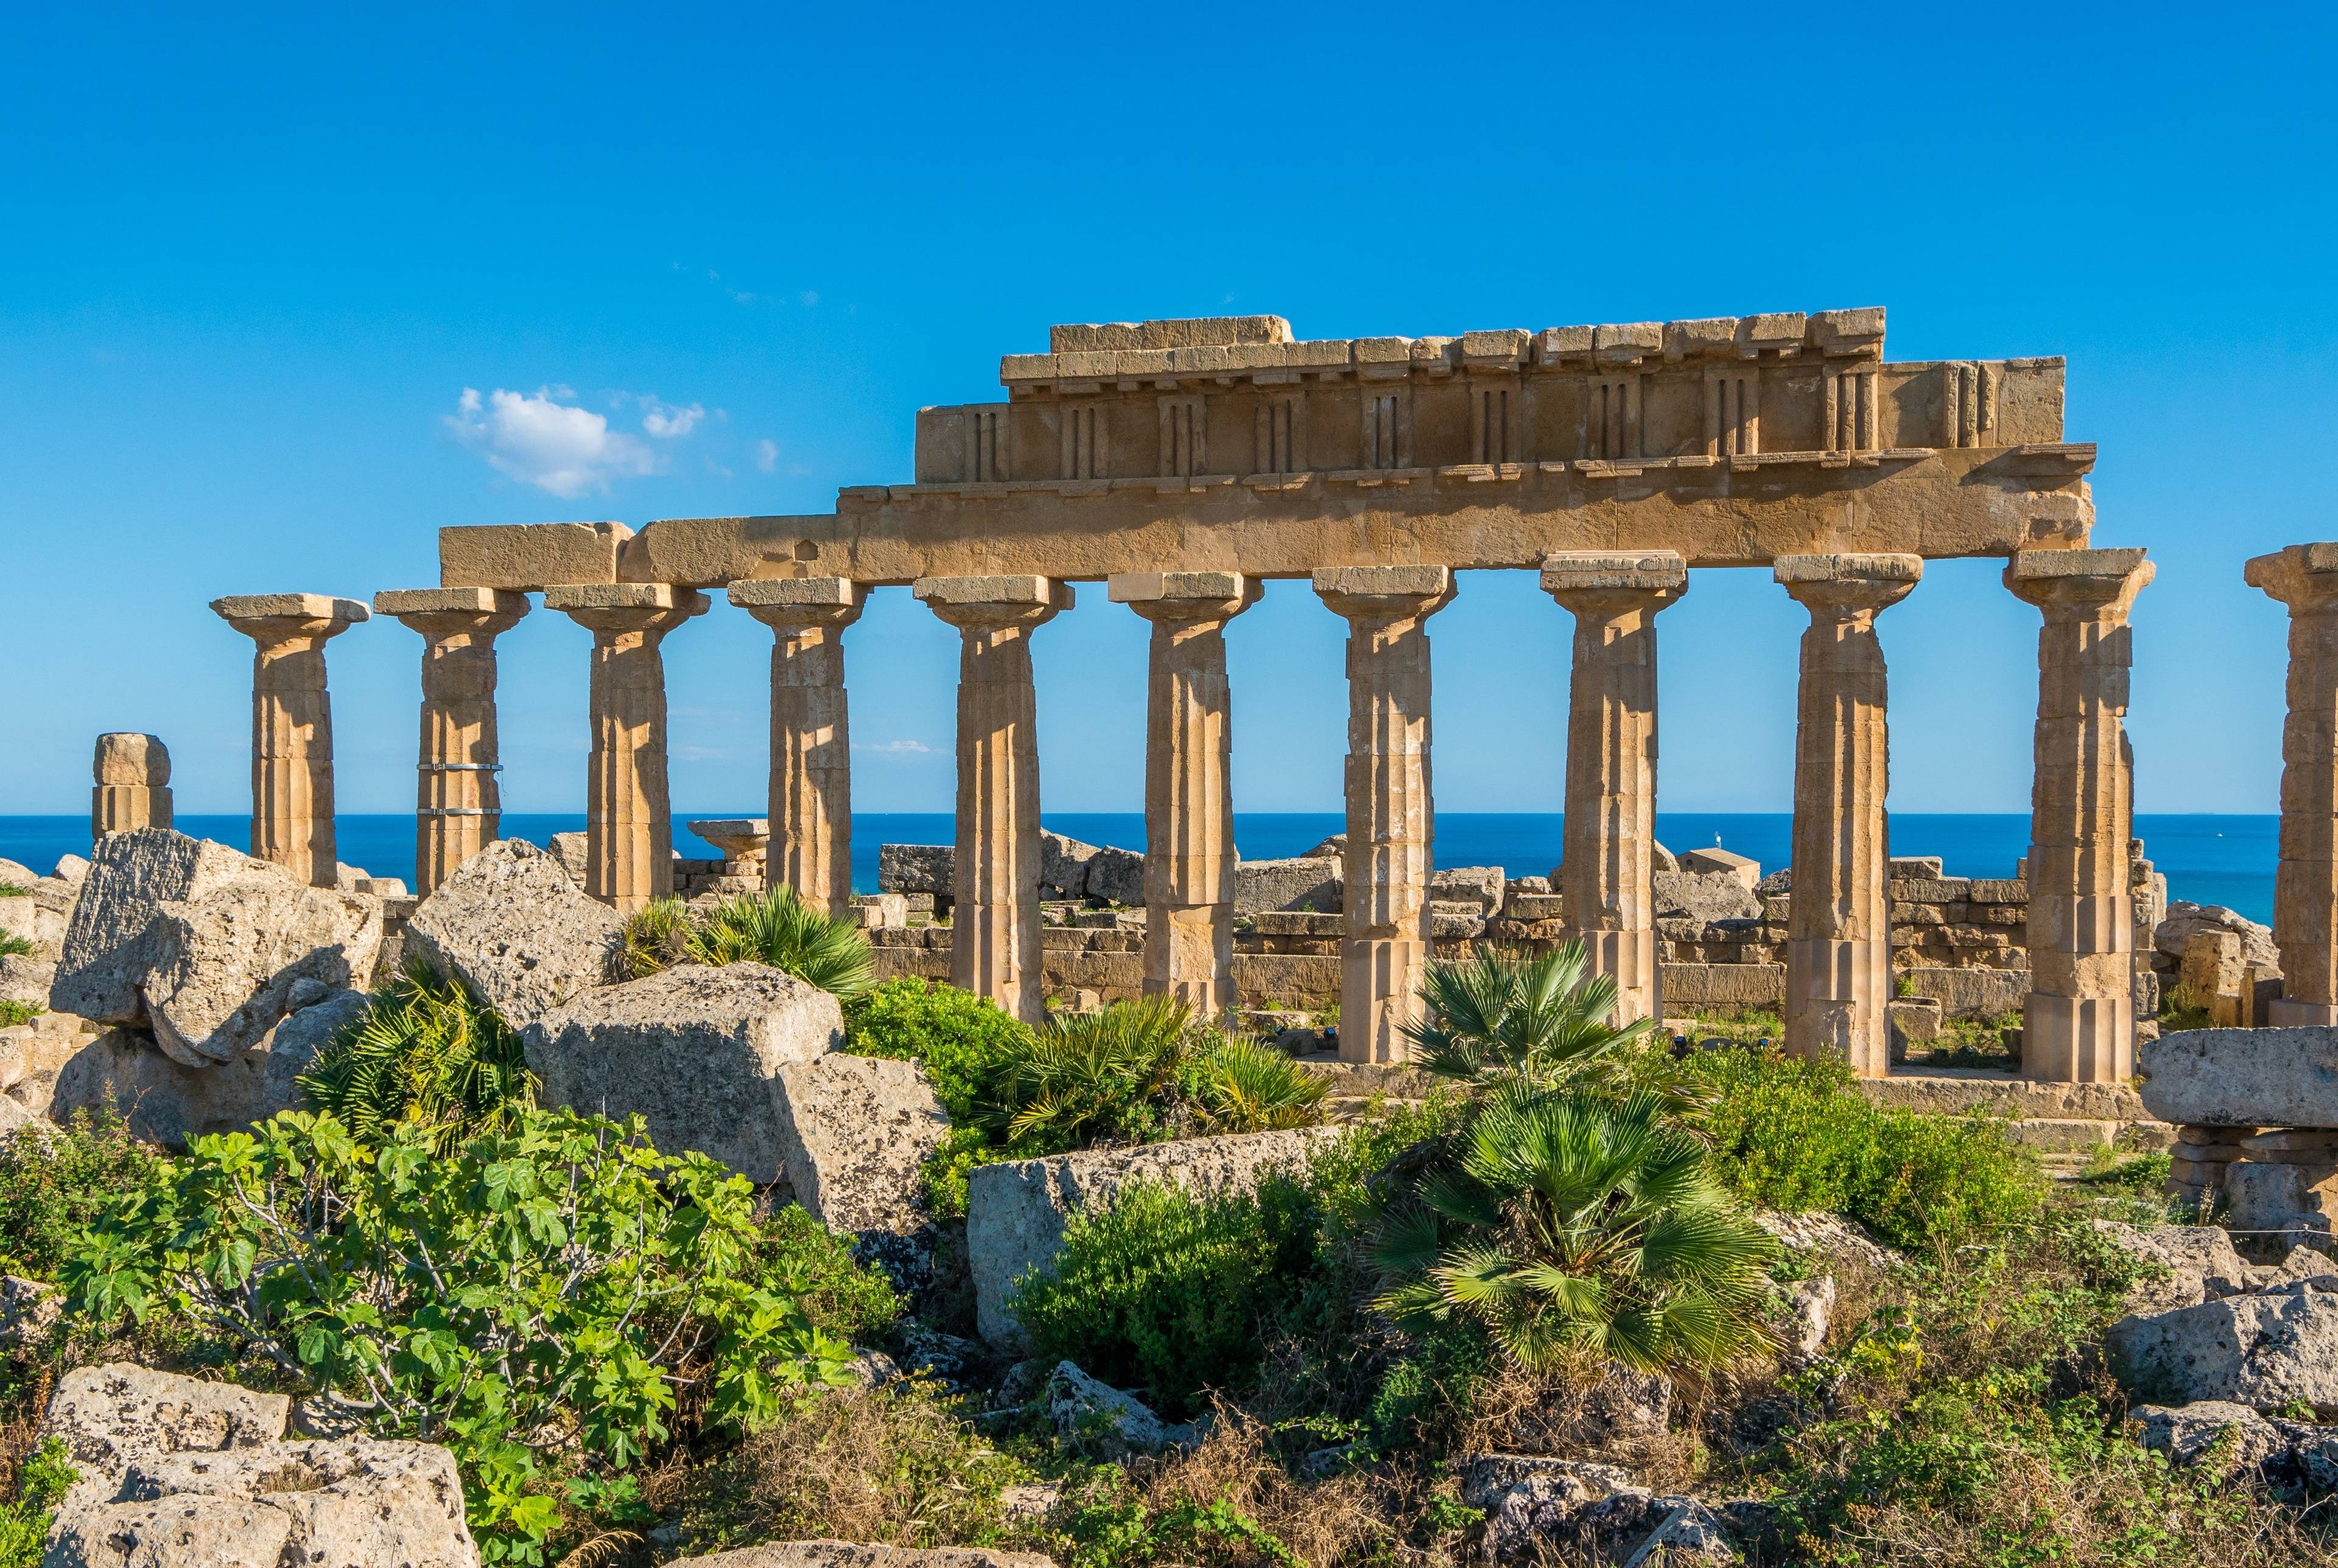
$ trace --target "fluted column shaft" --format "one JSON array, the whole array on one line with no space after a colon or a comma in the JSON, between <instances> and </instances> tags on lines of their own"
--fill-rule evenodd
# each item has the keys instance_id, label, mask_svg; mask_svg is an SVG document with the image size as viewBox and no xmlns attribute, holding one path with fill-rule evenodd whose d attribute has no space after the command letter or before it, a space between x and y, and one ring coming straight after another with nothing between
<instances>
[{"instance_id":1,"label":"fluted column shaft","mask_svg":"<svg viewBox=\"0 0 2338 1568\"><path fill-rule=\"evenodd\" d=\"M920 579L912 591L962 633L958 712L958 770L952 925L952 981L960 987L988 997L1015 1017L1036 1024L1044 1014L1044 977L1038 887L1041 851L1036 699L1028 640L1031 632L1074 602L1069 585L1034 576Z\"/></svg>"},{"instance_id":2,"label":"fluted column shaft","mask_svg":"<svg viewBox=\"0 0 2338 1568\"><path fill-rule=\"evenodd\" d=\"M1566 760L1563 889L1570 935L1584 943L1594 973L1613 977L1617 989L1616 1023L1662 1016L1653 890L1657 746L1655 614L1685 592L1688 572L1678 553L1568 553L1547 557L1541 583L1575 617Z\"/></svg>"},{"instance_id":3,"label":"fluted column shaft","mask_svg":"<svg viewBox=\"0 0 2338 1568\"><path fill-rule=\"evenodd\" d=\"M1328 607L1351 623L1345 659L1351 701L1345 787L1347 819L1340 1049L1343 1060L1394 1063L1409 1059L1411 1048L1403 1026L1416 1014L1418 992L1430 955L1428 897L1434 834L1430 749L1431 669L1426 620L1452 597L1451 574L1445 567L1340 568L1314 573L1312 584Z\"/></svg>"},{"instance_id":4,"label":"fluted column shaft","mask_svg":"<svg viewBox=\"0 0 2338 1568\"><path fill-rule=\"evenodd\" d=\"M331 720L324 643L370 613L362 603L311 593L226 597L212 603L211 609L254 642L250 853L315 886L334 887L338 869L334 812Z\"/></svg>"},{"instance_id":5,"label":"fluted column shaft","mask_svg":"<svg viewBox=\"0 0 2338 1568\"><path fill-rule=\"evenodd\" d=\"M2279 850L2275 887L2274 936L2281 954L2284 995L2269 1006L2270 1022L2280 1026L2338 1024L2338 544L2301 544L2247 563L2245 579L2290 608Z\"/></svg>"},{"instance_id":6,"label":"fluted column shaft","mask_svg":"<svg viewBox=\"0 0 2338 1568\"><path fill-rule=\"evenodd\" d=\"M866 602L866 587L840 577L755 580L732 583L727 590L729 600L771 627L775 634L771 675L771 736L767 818L771 832L764 864L768 887L791 887L805 903L840 917L850 910L851 894L851 821L850 739L842 632L860 617Z\"/></svg>"},{"instance_id":7,"label":"fluted column shaft","mask_svg":"<svg viewBox=\"0 0 2338 1568\"><path fill-rule=\"evenodd\" d=\"M704 593L664 584L604 583L551 588L546 603L594 633L589 703L592 740L587 775L585 893L627 916L672 893L673 856L668 779L667 707L662 652L663 636L710 605Z\"/></svg>"},{"instance_id":8,"label":"fluted column shaft","mask_svg":"<svg viewBox=\"0 0 2338 1568\"><path fill-rule=\"evenodd\" d=\"M1115 575L1107 591L1153 622L1149 659L1146 753L1144 982L1146 994L1175 996L1206 1017L1238 1004L1233 973L1235 848L1232 826L1230 697L1223 629L1232 617L1256 602L1262 585L1235 573L1179 573Z\"/></svg>"},{"instance_id":9,"label":"fluted column shaft","mask_svg":"<svg viewBox=\"0 0 2338 1568\"><path fill-rule=\"evenodd\" d=\"M151 826L169 828L173 821L170 757L166 747L158 737L135 731L100 734L93 750L92 830L93 841L114 834Z\"/></svg>"},{"instance_id":10,"label":"fluted column shaft","mask_svg":"<svg viewBox=\"0 0 2338 1568\"><path fill-rule=\"evenodd\" d=\"M1780 557L1774 577L1812 616L1801 645L1785 1031L1786 1049L1799 1056L1841 1056L1859 1076L1881 1077L1889 1073L1888 1004L1891 995L1889 904L1887 671L1874 623L1879 612L1905 596L1920 575L1921 559L1909 554L1835 554Z\"/></svg>"},{"instance_id":11,"label":"fluted column shaft","mask_svg":"<svg viewBox=\"0 0 2338 1568\"><path fill-rule=\"evenodd\" d=\"M2134 1075L2131 875L2132 768L2122 717L2127 705L2131 642L2127 619L2136 596L2155 573L2142 550L2021 551L2003 574L2009 591L2042 610L2030 852L2027 868L2031 987L2024 1007L2023 1070L2025 1076L2058 1082L2119 1083Z\"/></svg>"},{"instance_id":12,"label":"fluted column shaft","mask_svg":"<svg viewBox=\"0 0 2338 1568\"><path fill-rule=\"evenodd\" d=\"M499 758L496 700L497 671L495 638L528 612L525 593L480 588L451 588L387 592L375 595L374 611L392 616L424 638L418 773L417 892L426 897L471 856L500 836Z\"/></svg>"}]
</instances>

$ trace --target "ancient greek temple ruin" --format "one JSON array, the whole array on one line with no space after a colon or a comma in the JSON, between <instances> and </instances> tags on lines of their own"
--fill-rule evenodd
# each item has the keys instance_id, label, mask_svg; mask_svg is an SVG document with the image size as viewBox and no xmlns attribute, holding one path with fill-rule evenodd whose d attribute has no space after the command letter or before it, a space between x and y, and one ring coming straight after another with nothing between
<instances>
[{"instance_id":1,"label":"ancient greek temple ruin","mask_svg":"<svg viewBox=\"0 0 2338 1568\"><path fill-rule=\"evenodd\" d=\"M1431 946L1430 630L1464 570L1532 570L1573 625L1559 907L1632 1015L1664 1015L1653 909L1658 620L1704 567L1763 568L1811 616L1802 644L1785 1015L1788 1048L1885 1073L1893 921L1887 844L1887 611L1921 586L1928 559L2001 558L2006 589L2040 612L2023 1071L2042 1080L2113 1083L2133 1075L2136 994L2127 708L2129 608L2154 572L2141 550L2090 548L2092 446L2065 440L2060 358L1887 362L1881 309L1420 337L1298 341L1274 316L1053 328L1047 353L1007 355L999 401L918 412L913 483L846 487L829 514L444 529L438 585L380 593L370 607L422 636L419 882L427 890L497 832L495 641L535 594L592 632L586 887L627 911L672 887L662 642L722 594L773 630L767 877L840 911L850 897L846 632L873 586L904 585L961 634L950 976L1027 1019L1042 1010L1039 789L1031 643L1086 583L1150 622L1143 986L1215 1011L1233 1003L1233 864L1225 629L1272 578L1302 578L1349 626L1344 899L1338 953L1342 1055L1395 1061ZM254 641L253 852L323 879L334 867L325 643L369 613L359 602L287 593L218 602L217 611ZM2294 603L2320 708L2291 731L2323 813L2318 838L2283 842L2284 887L2329 908L2333 559L2269 568L2267 587ZM2333 1016L2326 937L2315 1016Z\"/></svg>"}]
</instances>

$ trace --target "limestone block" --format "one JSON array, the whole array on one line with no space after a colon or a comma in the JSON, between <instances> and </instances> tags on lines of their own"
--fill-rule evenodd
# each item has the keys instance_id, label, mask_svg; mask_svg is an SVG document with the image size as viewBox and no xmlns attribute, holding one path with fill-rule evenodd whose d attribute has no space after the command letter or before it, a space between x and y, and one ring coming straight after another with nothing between
<instances>
[{"instance_id":1,"label":"limestone block","mask_svg":"<svg viewBox=\"0 0 2338 1568\"><path fill-rule=\"evenodd\" d=\"M2269 1232L2290 1231L2328 1237L2338 1216L2338 1156L2328 1155L2312 1163L2293 1160L2270 1160L2251 1154L2226 1165L2223 1184L2227 1210L2225 1221L2239 1230Z\"/></svg>"},{"instance_id":2,"label":"limestone block","mask_svg":"<svg viewBox=\"0 0 2338 1568\"><path fill-rule=\"evenodd\" d=\"M953 893L955 852L952 846L880 845L879 865L879 887L886 892L948 897Z\"/></svg>"},{"instance_id":3,"label":"limestone block","mask_svg":"<svg viewBox=\"0 0 2338 1568\"><path fill-rule=\"evenodd\" d=\"M438 539L442 586L534 591L557 584L617 582L621 550L634 530L620 522L467 526L440 529Z\"/></svg>"},{"instance_id":4,"label":"limestone block","mask_svg":"<svg viewBox=\"0 0 2338 1568\"><path fill-rule=\"evenodd\" d=\"M1774 963L1708 964L1704 963L1668 963L1659 965L1659 989L1667 1007L1776 1007L1783 1002L1785 985L1785 965Z\"/></svg>"},{"instance_id":5,"label":"limestone block","mask_svg":"<svg viewBox=\"0 0 2338 1568\"><path fill-rule=\"evenodd\" d=\"M1944 872L1942 858L1937 857L1912 857L1894 856L1888 860L1888 876L1894 880L1935 880L1942 878Z\"/></svg>"},{"instance_id":6,"label":"limestone block","mask_svg":"<svg viewBox=\"0 0 2338 1568\"><path fill-rule=\"evenodd\" d=\"M1203 1427L1168 1423L1138 1399L1090 1376L1071 1360L1058 1361L1043 1392L1044 1406L1061 1439L1077 1451L1096 1458L1112 1459L1197 1446L1203 1435Z\"/></svg>"},{"instance_id":7,"label":"limestone block","mask_svg":"<svg viewBox=\"0 0 2338 1568\"><path fill-rule=\"evenodd\" d=\"M155 959L154 917L161 904L198 898L218 889L263 877L274 868L225 847L157 827L113 836L98 845L68 926L51 1006L105 1023L143 1023L145 1004L141 989Z\"/></svg>"},{"instance_id":8,"label":"limestone block","mask_svg":"<svg viewBox=\"0 0 2338 1568\"><path fill-rule=\"evenodd\" d=\"M530 1023L523 1035L529 1066L540 1078L545 1102L621 1119L638 1112L646 1118L652 1141L663 1152L698 1149L761 1185L782 1176L789 1146L778 1083L780 1069L791 1063L807 1063L842 1044L841 1013L834 996L794 977L755 963L722 966L682 965L640 980L584 991Z\"/></svg>"},{"instance_id":9,"label":"limestone block","mask_svg":"<svg viewBox=\"0 0 2338 1568\"><path fill-rule=\"evenodd\" d=\"M337 991L370 983L382 937L381 905L377 898L311 887L272 867L264 874L186 899L157 904L147 940L153 962L142 985L154 1041L168 1057L191 1068L215 1065L255 1046L293 1008L295 988L304 984Z\"/></svg>"},{"instance_id":10,"label":"limestone block","mask_svg":"<svg viewBox=\"0 0 2338 1568\"><path fill-rule=\"evenodd\" d=\"M1730 870L1703 873L1685 868L1688 857L1684 857L1684 870L1653 874L1655 913L1658 918L1686 918L1707 923L1733 919L1759 919L1762 914L1761 901L1742 876Z\"/></svg>"},{"instance_id":11,"label":"limestone block","mask_svg":"<svg viewBox=\"0 0 2338 1568\"><path fill-rule=\"evenodd\" d=\"M1506 919L1523 922L1564 919L1564 895L1546 890L1538 892L1516 891L1509 894L1500 912ZM1537 878L1526 878L1521 883L1541 880Z\"/></svg>"},{"instance_id":12,"label":"limestone block","mask_svg":"<svg viewBox=\"0 0 2338 1568\"><path fill-rule=\"evenodd\" d=\"M1309 910L1324 913L1340 913L1343 906L1342 866L1336 855L1274 860L1240 861L1234 871L1236 911L1246 914L1282 910Z\"/></svg>"},{"instance_id":13,"label":"limestone block","mask_svg":"<svg viewBox=\"0 0 2338 1568\"><path fill-rule=\"evenodd\" d=\"M2235 1250L2228 1231L2217 1226L2158 1226L2144 1229L2119 1222L2097 1220L2092 1228L2118 1249L2164 1272L2143 1279L2131 1288L2124 1303L2128 1313L2147 1315L2190 1307L2246 1292L2251 1287L2250 1269Z\"/></svg>"},{"instance_id":14,"label":"limestone block","mask_svg":"<svg viewBox=\"0 0 2338 1568\"><path fill-rule=\"evenodd\" d=\"M782 1170L797 1201L827 1228L840 1232L907 1236L929 1221L918 1199L921 1164L948 1135L951 1127L921 1066L914 1062L860 1057L830 1051L808 1061L782 1063L777 1075Z\"/></svg>"},{"instance_id":15,"label":"limestone block","mask_svg":"<svg viewBox=\"0 0 2338 1568\"><path fill-rule=\"evenodd\" d=\"M619 980L624 920L610 908L586 897L562 860L524 840L502 838L465 861L414 910L405 930L405 952L460 982L476 996L496 1008L513 1027L519 1029L587 990Z\"/></svg>"},{"instance_id":16,"label":"limestone block","mask_svg":"<svg viewBox=\"0 0 2338 1568\"><path fill-rule=\"evenodd\" d=\"M1123 906L1136 906L1144 904L1144 857L1134 852L1112 847L1100 847L1088 865L1087 895Z\"/></svg>"},{"instance_id":17,"label":"limestone block","mask_svg":"<svg viewBox=\"0 0 2338 1568\"><path fill-rule=\"evenodd\" d=\"M1043 891L1052 891L1068 899L1078 899L1088 896L1090 865L1101 852L1099 848L1047 830L1041 833L1041 862L1038 882ZM887 846L880 848L880 880L882 876L883 856L889 850L902 847Z\"/></svg>"},{"instance_id":18,"label":"limestone block","mask_svg":"<svg viewBox=\"0 0 2338 1568\"><path fill-rule=\"evenodd\" d=\"M2279 953L2269 927L2249 920L2226 907L2178 901L2169 904L2166 916L2155 927L2154 945L2158 951L2181 961L2192 936L2203 931L2230 932L2240 939L2242 961L2279 968Z\"/></svg>"},{"instance_id":19,"label":"limestone block","mask_svg":"<svg viewBox=\"0 0 2338 1568\"><path fill-rule=\"evenodd\" d=\"M360 992L342 991L283 1020L257 1044L238 1050L217 1064L189 1068L165 1054L144 1031L116 1027L84 1042L56 1071L47 1114L61 1122L78 1111L119 1115L134 1136L173 1152L183 1152L192 1138L241 1131L302 1103L296 1081L326 1041L360 1016L367 998Z\"/></svg>"},{"instance_id":20,"label":"limestone block","mask_svg":"<svg viewBox=\"0 0 2338 1568\"><path fill-rule=\"evenodd\" d=\"M0 932L34 943L36 956L53 962L61 956L64 934L70 921L69 910L54 907L54 903L29 891L20 896L0 896Z\"/></svg>"},{"instance_id":21,"label":"limestone block","mask_svg":"<svg viewBox=\"0 0 2338 1568\"><path fill-rule=\"evenodd\" d=\"M59 1439L80 1475L61 1506L70 1509L110 1499L133 1464L180 1453L211 1454L257 1449L283 1436L290 1411L290 1396L147 1369L123 1362L78 1368L64 1375L52 1396L36 1436Z\"/></svg>"},{"instance_id":22,"label":"limestone block","mask_svg":"<svg viewBox=\"0 0 2338 1568\"><path fill-rule=\"evenodd\" d=\"M1474 905L1480 916L1490 916L1502 910L1506 889L1506 875L1500 867L1445 867L1433 872L1429 885L1431 903Z\"/></svg>"},{"instance_id":23,"label":"limestone block","mask_svg":"<svg viewBox=\"0 0 2338 1568\"><path fill-rule=\"evenodd\" d=\"M582 887L588 852L589 835L582 830L552 835L546 849L577 884Z\"/></svg>"},{"instance_id":24,"label":"limestone block","mask_svg":"<svg viewBox=\"0 0 2338 1568\"><path fill-rule=\"evenodd\" d=\"M2281 1430L2248 1406L2225 1401L2201 1400L2177 1407L2146 1405L2136 1408L2132 1417L2139 1424L2138 1441L2144 1448L2164 1454L2177 1465L2197 1462L2225 1443L2221 1452L2235 1470L2256 1470L2286 1450L2289 1445Z\"/></svg>"},{"instance_id":25,"label":"limestone block","mask_svg":"<svg viewBox=\"0 0 2338 1568\"><path fill-rule=\"evenodd\" d=\"M1446 942L1469 939L1483 935L1487 923L1475 903L1447 903L1432 902L1429 906L1429 934L1436 941Z\"/></svg>"},{"instance_id":26,"label":"limestone block","mask_svg":"<svg viewBox=\"0 0 2338 1568\"><path fill-rule=\"evenodd\" d=\"M1172 1183L1203 1197L1253 1187L1266 1173L1300 1167L1315 1143L1339 1132L1328 1127L1185 1140L1125 1149L1100 1150L978 1167L969 1174L967 1243L981 1336L994 1344L1019 1344L1022 1333L1008 1306L1015 1286L1032 1270L1051 1270L1066 1220L1075 1213L1109 1206L1121 1188L1138 1181Z\"/></svg>"},{"instance_id":27,"label":"limestone block","mask_svg":"<svg viewBox=\"0 0 2338 1568\"><path fill-rule=\"evenodd\" d=\"M2156 1117L2172 1122L2216 1126L2338 1128L2338 1026L2301 1027L2185 1031L2163 1035L2138 1047L2138 1066L2144 1078L2142 1098Z\"/></svg>"},{"instance_id":28,"label":"limestone block","mask_svg":"<svg viewBox=\"0 0 2338 1568\"><path fill-rule=\"evenodd\" d=\"M1677 869L1685 873L1732 877L1750 891L1762 880L1761 866L1757 860L1716 847L1684 852L1677 857Z\"/></svg>"},{"instance_id":29,"label":"limestone block","mask_svg":"<svg viewBox=\"0 0 2338 1568\"><path fill-rule=\"evenodd\" d=\"M1911 967L1901 972L1915 995L1938 999L1945 1014L1951 1018L1994 1019L2019 1010L2031 983L2027 970L1987 967Z\"/></svg>"},{"instance_id":30,"label":"limestone block","mask_svg":"<svg viewBox=\"0 0 2338 1568\"><path fill-rule=\"evenodd\" d=\"M2028 898L2027 883L2019 878L1975 878L1968 881L1966 896L1968 901L1978 904L2026 905Z\"/></svg>"},{"instance_id":31,"label":"limestone block","mask_svg":"<svg viewBox=\"0 0 2338 1568\"><path fill-rule=\"evenodd\" d=\"M2338 1296L2303 1281L2264 1292L2234 1297L2156 1315L2130 1317L2115 1325L2106 1341L2130 1383L2146 1392L2170 1394L2176 1401L2227 1400L2270 1414L2301 1401L2324 1421L2338 1416Z\"/></svg>"}]
</instances>

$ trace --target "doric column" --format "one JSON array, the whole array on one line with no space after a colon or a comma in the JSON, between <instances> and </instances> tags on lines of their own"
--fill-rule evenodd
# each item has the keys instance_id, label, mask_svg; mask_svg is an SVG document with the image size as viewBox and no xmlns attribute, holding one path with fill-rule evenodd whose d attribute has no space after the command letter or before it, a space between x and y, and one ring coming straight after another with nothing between
<instances>
[{"instance_id":1,"label":"doric column","mask_svg":"<svg viewBox=\"0 0 2338 1568\"><path fill-rule=\"evenodd\" d=\"M2132 829L2131 760L2123 727L2131 654L2127 618L2136 595L2155 573L2141 549L2022 551L2003 573L2009 591L2042 610L2030 848L2027 867L2031 985L2024 1008L2023 1073L2028 1077L2061 1082L2118 1083L2134 1075L2130 843Z\"/></svg>"},{"instance_id":2,"label":"doric column","mask_svg":"<svg viewBox=\"0 0 2338 1568\"><path fill-rule=\"evenodd\" d=\"M2246 563L2245 580L2287 605L2291 612L2279 848L2274 926L2282 961L2284 995L2270 1004L2269 1019L2277 1026L2338 1024L2338 543L2298 545Z\"/></svg>"},{"instance_id":3,"label":"doric column","mask_svg":"<svg viewBox=\"0 0 2338 1568\"><path fill-rule=\"evenodd\" d=\"M1115 575L1108 582L1108 593L1153 622L1149 663L1146 745L1144 990L1185 1001L1202 1016L1213 1016L1237 1005L1232 969L1234 853L1230 791L1230 693L1224 641L1226 622L1258 599L1262 584L1235 573L1203 572Z\"/></svg>"},{"instance_id":4,"label":"doric column","mask_svg":"<svg viewBox=\"0 0 2338 1568\"><path fill-rule=\"evenodd\" d=\"M1786 555L1774 563L1774 578L1812 613L1801 643L1785 1031L1786 1049L1801 1056L1839 1055L1862 1077L1887 1076L1890 1062L1886 1009L1892 992L1888 912L1888 764L1886 665L1874 627L1878 612L1906 595L1921 574L1921 559L1910 554Z\"/></svg>"},{"instance_id":5,"label":"doric column","mask_svg":"<svg viewBox=\"0 0 2338 1568\"><path fill-rule=\"evenodd\" d=\"M522 593L480 588L439 588L379 593L373 601L376 612L391 616L424 638L418 773L417 892L426 897L468 858L500 836L499 760L496 699L497 674L495 638L528 612L528 600Z\"/></svg>"},{"instance_id":6,"label":"doric column","mask_svg":"<svg viewBox=\"0 0 2338 1568\"><path fill-rule=\"evenodd\" d=\"M850 743L841 632L860 617L865 603L866 586L838 577L747 580L728 585L728 598L774 630L771 679L771 727L768 817L770 835L765 859L766 886L792 887L805 903L840 917L850 910L851 893L851 824Z\"/></svg>"},{"instance_id":7,"label":"doric column","mask_svg":"<svg viewBox=\"0 0 2338 1568\"><path fill-rule=\"evenodd\" d=\"M334 887L338 869L334 820L331 722L324 642L370 615L365 603L320 594L292 593L225 597L211 602L211 609L254 642L250 854L316 886Z\"/></svg>"},{"instance_id":8,"label":"doric column","mask_svg":"<svg viewBox=\"0 0 2338 1568\"><path fill-rule=\"evenodd\" d=\"M1313 587L1330 608L1351 623L1345 659L1351 704L1345 779L1346 838L1340 1048L1343 1060L1395 1063L1408 1059L1411 1049L1401 1025L1412 1015L1430 951L1428 897L1434 832L1430 767L1430 652L1425 621L1453 597L1451 573L1443 566L1346 567L1313 573Z\"/></svg>"},{"instance_id":9,"label":"doric column","mask_svg":"<svg viewBox=\"0 0 2338 1568\"><path fill-rule=\"evenodd\" d=\"M548 588L545 603L594 632L589 707L592 738L587 785L585 893L628 916L672 891L673 856L667 769L666 701L661 646L663 635L709 607L707 596L692 589L654 583L596 583Z\"/></svg>"},{"instance_id":10,"label":"doric column","mask_svg":"<svg viewBox=\"0 0 2338 1568\"><path fill-rule=\"evenodd\" d=\"M92 828L93 841L113 834L147 827L170 828L173 821L170 756L162 740L150 734L121 732L99 735L94 750Z\"/></svg>"},{"instance_id":11,"label":"doric column","mask_svg":"<svg viewBox=\"0 0 2338 1568\"><path fill-rule=\"evenodd\" d=\"M952 983L989 998L1012 1015L1035 1024L1042 1017L1044 990L1037 883L1041 855L1035 692L1028 642L1030 632L1075 602L1071 586L1042 576L920 578L912 592L962 633L957 739L958 764L952 926Z\"/></svg>"},{"instance_id":12,"label":"doric column","mask_svg":"<svg viewBox=\"0 0 2338 1568\"><path fill-rule=\"evenodd\" d=\"M1594 973L1612 976L1617 988L1616 1023L1662 1016L1653 909L1653 885L1657 750L1655 614L1686 591L1685 560L1675 551L1563 553L1546 557L1541 585L1575 616L1566 762L1563 888L1570 934L1584 942Z\"/></svg>"}]
</instances>

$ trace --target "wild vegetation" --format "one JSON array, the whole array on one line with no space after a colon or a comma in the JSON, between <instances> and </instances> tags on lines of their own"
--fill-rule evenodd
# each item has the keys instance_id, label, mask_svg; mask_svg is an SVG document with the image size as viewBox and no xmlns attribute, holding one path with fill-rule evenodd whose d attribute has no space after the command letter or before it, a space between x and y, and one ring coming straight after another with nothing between
<instances>
[{"instance_id":1,"label":"wild vegetation","mask_svg":"<svg viewBox=\"0 0 2338 1568\"><path fill-rule=\"evenodd\" d=\"M873 985L874 958L867 937L857 926L803 903L791 887L724 898L705 910L694 909L677 897L654 901L627 920L624 958L633 975L642 977L680 964L718 965L751 961L778 969L845 999L858 995Z\"/></svg>"}]
</instances>

